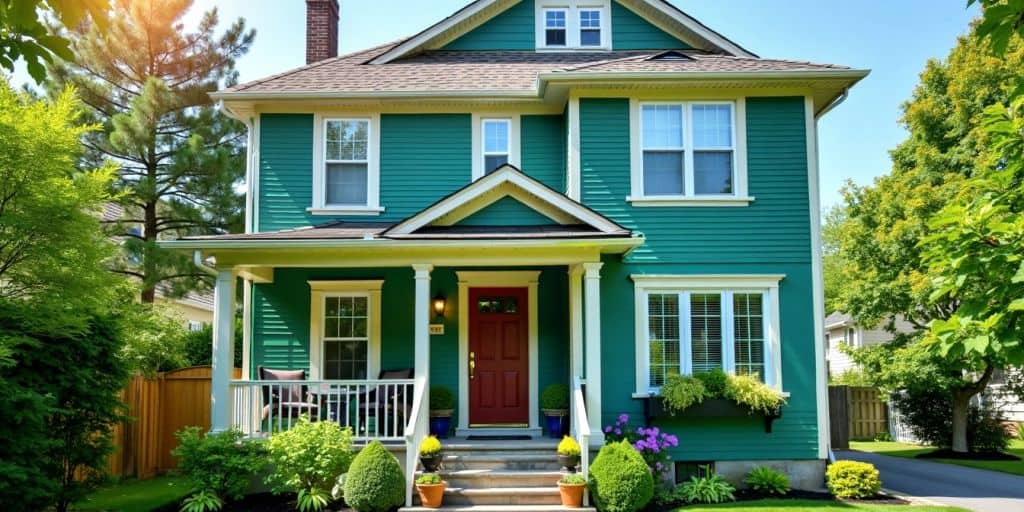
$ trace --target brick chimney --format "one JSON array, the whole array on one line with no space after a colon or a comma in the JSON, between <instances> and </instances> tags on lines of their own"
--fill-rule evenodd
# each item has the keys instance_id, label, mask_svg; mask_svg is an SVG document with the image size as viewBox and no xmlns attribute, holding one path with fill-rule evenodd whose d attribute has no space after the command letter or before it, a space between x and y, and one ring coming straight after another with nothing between
<instances>
[{"instance_id":1,"label":"brick chimney","mask_svg":"<svg viewBox=\"0 0 1024 512\"><path fill-rule=\"evenodd\" d=\"M337 56L338 52L339 10L338 0L306 0L306 64L310 64Z\"/></svg>"}]
</instances>

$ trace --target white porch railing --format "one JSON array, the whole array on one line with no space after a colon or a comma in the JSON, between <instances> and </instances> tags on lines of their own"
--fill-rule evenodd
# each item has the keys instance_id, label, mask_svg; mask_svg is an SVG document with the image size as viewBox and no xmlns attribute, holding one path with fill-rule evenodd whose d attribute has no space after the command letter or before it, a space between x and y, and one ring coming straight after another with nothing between
<instances>
[{"instance_id":1,"label":"white porch railing","mask_svg":"<svg viewBox=\"0 0 1024 512\"><path fill-rule=\"evenodd\" d=\"M343 427L351 427L356 441L380 440L385 441L401 441L413 408L415 380L411 379L389 379L385 380L324 380L316 381L234 380L230 382L231 404L231 424L251 438L268 437L271 433L290 429L305 413L315 420L336 422Z\"/></svg>"},{"instance_id":2,"label":"white porch railing","mask_svg":"<svg viewBox=\"0 0 1024 512\"><path fill-rule=\"evenodd\" d=\"M428 434L429 426L428 416L429 412L428 389L426 377L417 377L414 386L414 397L409 418L404 430L404 436L406 447L406 493L405 500L407 508L413 506L413 496L412 491L417 465L419 445Z\"/></svg>"},{"instance_id":3,"label":"white porch railing","mask_svg":"<svg viewBox=\"0 0 1024 512\"><path fill-rule=\"evenodd\" d=\"M584 478L588 478L590 452L590 443L591 431L584 398L583 388L585 381L579 377L575 377L572 388L572 395L571 399L573 408L572 413L573 423L573 430L577 442L581 448L580 461L580 466L581 474ZM584 492L584 506L589 506L589 496Z\"/></svg>"}]
</instances>

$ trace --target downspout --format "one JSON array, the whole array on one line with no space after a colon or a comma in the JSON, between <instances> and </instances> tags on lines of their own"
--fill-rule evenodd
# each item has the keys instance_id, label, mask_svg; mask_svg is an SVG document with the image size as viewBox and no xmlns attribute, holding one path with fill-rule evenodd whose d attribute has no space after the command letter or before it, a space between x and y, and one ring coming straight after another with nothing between
<instances>
[{"instance_id":1,"label":"downspout","mask_svg":"<svg viewBox=\"0 0 1024 512\"><path fill-rule=\"evenodd\" d=\"M212 276L216 276L217 274L216 270L211 266L206 264L202 257L202 253L201 250L195 250L193 254L193 262L196 267L206 273Z\"/></svg>"}]
</instances>

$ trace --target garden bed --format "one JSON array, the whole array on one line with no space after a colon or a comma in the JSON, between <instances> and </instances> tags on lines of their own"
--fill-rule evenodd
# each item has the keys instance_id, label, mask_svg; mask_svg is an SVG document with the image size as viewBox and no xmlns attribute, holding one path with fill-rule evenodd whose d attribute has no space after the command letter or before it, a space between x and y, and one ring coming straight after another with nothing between
<instances>
[{"instance_id":1,"label":"garden bed","mask_svg":"<svg viewBox=\"0 0 1024 512\"><path fill-rule=\"evenodd\" d=\"M931 459L939 459L987 461L1021 461L1021 458L1011 454L1002 452L956 452L951 449L941 449L918 454L914 458Z\"/></svg>"},{"instance_id":2,"label":"garden bed","mask_svg":"<svg viewBox=\"0 0 1024 512\"><path fill-rule=\"evenodd\" d=\"M826 492L791 490L784 497L771 496L748 489L741 489L734 493L737 502L754 502L766 500L771 500L784 503L789 502L795 503L804 501L831 502L837 505L863 504L868 505L911 505L908 501L890 495L880 494L870 498L862 499L838 499ZM671 512L688 506L682 503L658 504L652 504L644 509L644 512ZM704 506L702 505L690 505L694 506Z\"/></svg>"},{"instance_id":3,"label":"garden bed","mask_svg":"<svg viewBox=\"0 0 1024 512\"><path fill-rule=\"evenodd\" d=\"M219 512L291 512L297 510L295 502L295 495L288 494L276 495L269 493L258 493L245 496L242 500L227 503ZM179 512L181 504L177 502L151 510L153 512ZM354 512L349 508L345 507L341 504L335 504L323 509L323 512Z\"/></svg>"}]
</instances>

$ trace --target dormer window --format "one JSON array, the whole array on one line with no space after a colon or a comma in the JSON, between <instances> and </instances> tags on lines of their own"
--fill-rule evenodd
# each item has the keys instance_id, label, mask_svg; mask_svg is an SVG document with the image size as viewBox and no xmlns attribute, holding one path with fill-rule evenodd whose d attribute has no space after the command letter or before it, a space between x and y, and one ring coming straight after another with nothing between
<instances>
[{"instance_id":1,"label":"dormer window","mask_svg":"<svg viewBox=\"0 0 1024 512\"><path fill-rule=\"evenodd\" d=\"M538 50L562 51L571 50L611 50L610 23L610 9L608 0L536 0L536 45Z\"/></svg>"}]
</instances>

